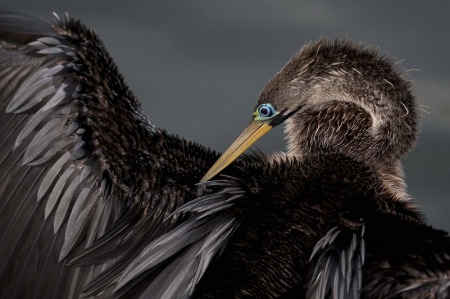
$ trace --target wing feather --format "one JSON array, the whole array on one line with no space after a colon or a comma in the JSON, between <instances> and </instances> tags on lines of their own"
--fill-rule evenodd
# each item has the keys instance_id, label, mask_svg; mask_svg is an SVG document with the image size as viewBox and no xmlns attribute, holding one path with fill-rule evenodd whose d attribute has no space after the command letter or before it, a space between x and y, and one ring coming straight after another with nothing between
<instances>
[{"instance_id":1,"label":"wing feather","mask_svg":"<svg viewBox=\"0 0 450 299\"><path fill-rule=\"evenodd\" d=\"M323 237L318 241L313 251L311 258L311 262L314 267L313 280L309 282L307 294L307 298L326 298L341 299L360 298L365 251L364 238L364 226L361 224L358 228L352 229L342 226L338 226L333 228Z\"/></svg>"},{"instance_id":2,"label":"wing feather","mask_svg":"<svg viewBox=\"0 0 450 299\"><path fill-rule=\"evenodd\" d=\"M245 191L235 187L231 187L227 184L232 184L231 180L219 180L210 182L206 186L219 186L219 192L214 193L200 197L184 205L176 213L187 213L188 219L180 225L164 234L147 245L129 265L118 280L115 292L126 292L129 283L137 278L144 272L157 273L149 285L145 287L143 298L188 298L193 292L195 287L202 277L212 260L218 257L234 232L240 224L234 207L236 207L235 201L243 200L245 196Z\"/></svg>"}]
</instances>

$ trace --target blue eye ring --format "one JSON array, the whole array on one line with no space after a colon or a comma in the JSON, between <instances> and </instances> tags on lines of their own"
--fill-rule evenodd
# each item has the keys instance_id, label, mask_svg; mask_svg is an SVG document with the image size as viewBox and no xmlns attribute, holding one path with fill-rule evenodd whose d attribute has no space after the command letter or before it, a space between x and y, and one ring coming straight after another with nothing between
<instances>
[{"instance_id":1,"label":"blue eye ring","mask_svg":"<svg viewBox=\"0 0 450 299\"><path fill-rule=\"evenodd\" d=\"M265 120L273 118L278 113L275 109L271 104L266 103L264 104L259 105L254 113L254 119L257 120Z\"/></svg>"}]
</instances>

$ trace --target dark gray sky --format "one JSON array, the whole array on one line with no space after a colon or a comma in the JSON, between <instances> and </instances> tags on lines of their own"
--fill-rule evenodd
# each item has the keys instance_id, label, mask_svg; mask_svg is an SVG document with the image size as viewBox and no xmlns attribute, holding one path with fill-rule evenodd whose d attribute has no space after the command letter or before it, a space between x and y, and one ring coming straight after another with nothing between
<instances>
[{"instance_id":1,"label":"dark gray sky","mask_svg":"<svg viewBox=\"0 0 450 299\"><path fill-rule=\"evenodd\" d=\"M421 104L431 107L424 109L431 113L422 113L422 132L418 145L405 161L405 170L410 193L421 205L430 222L437 227L450 230L450 8L449 1L322 1L264 1L260 0L232 1L148 1L86 0L68 1L0 0L0 9L20 12L43 18L51 18L53 10L61 15L66 12L94 29L102 38L129 84L141 101L144 109L153 123L185 137L223 151L241 131L250 119L258 94L265 84L304 43L322 36L331 38L346 37L379 47L382 52L403 61L401 65L415 81L415 91ZM276 129L256 145L271 151L284 149L282 129Z\"/></svg>"}]
</instances>

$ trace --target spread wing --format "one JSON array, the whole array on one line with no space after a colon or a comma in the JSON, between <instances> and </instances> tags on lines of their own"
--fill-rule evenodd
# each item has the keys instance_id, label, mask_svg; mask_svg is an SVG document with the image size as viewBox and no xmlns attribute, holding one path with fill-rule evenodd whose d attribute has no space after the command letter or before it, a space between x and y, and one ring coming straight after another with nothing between
<instances>
[{"instance_id":1,"label":"spread wing","mask_svg":"<svg viewBox=\"0 0 450 299\"><path fill-rule=\"evenodd\" d=\"M72 19L58 20L53 24L17 14L0 13L0 228L0 262L1 298L78 298L88 284L95 280L96 291L106 294L113 290L126 267L142 258L142 249L154 239L175 227L180 214L172 212L197 195L196 183L217 158L217 154L203 147L180 139L152 125L141 111L139 103L127 86L114 63L95 33ZM137 287L127 289L126 298L142 291ZM134 285L149 273L143 271L134 276Z\"/></svg>"}]
</instances>

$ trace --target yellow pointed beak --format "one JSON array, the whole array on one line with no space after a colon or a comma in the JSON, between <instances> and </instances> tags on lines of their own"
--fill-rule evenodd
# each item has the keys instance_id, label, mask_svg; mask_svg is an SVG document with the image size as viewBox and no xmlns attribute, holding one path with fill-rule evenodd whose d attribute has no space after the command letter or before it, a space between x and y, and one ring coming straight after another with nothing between
<instances>
[{"instance_id":1,"label":"yellow pointed beak","mask_svg":"<svg viewBox=\"0 0 450 299\"><path fill-rule=\"evenodd\" d=\"M273 128L272 126L264 122L258 121L251 121L250 123L236 140L232 144L221 156L216 162L203 177L200 182L205 182L213 177L230 164L263 135L265 134Z\"/></svg>"}]
</instances>

